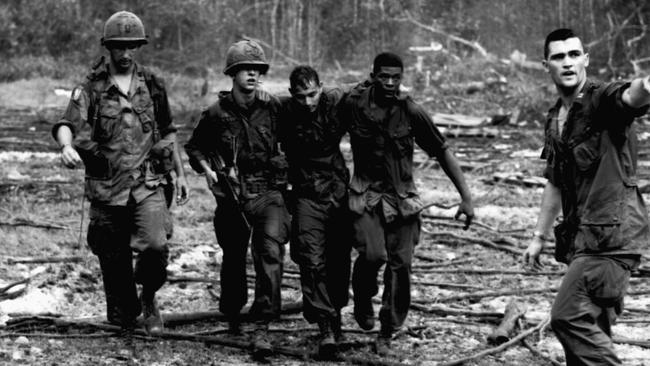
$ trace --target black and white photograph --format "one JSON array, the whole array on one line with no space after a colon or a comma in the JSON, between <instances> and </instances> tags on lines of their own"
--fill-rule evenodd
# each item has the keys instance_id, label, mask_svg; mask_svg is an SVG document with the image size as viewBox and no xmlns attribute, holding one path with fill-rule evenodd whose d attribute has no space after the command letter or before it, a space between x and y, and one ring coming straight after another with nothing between
<instances>
[{"instance_id":1,"label":"black and white photograph","mask_svg":"<svg viewBox=\"0 0 650 366\"><path fill-rule=\"evenodd\" d=\"M0 365L216 365L517 366L650 366L650 3L643 0L73 0L5 0L0 3Z\"/></svg>"}]
</instances>

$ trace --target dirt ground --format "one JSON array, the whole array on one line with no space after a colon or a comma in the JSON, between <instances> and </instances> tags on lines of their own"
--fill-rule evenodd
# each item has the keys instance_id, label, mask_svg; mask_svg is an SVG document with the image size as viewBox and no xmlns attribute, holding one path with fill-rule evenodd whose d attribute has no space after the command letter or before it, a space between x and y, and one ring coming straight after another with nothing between
<instances>
[{"instance_id":1,"label":"dirt ground","mask_svg":"<svg viewBox=\"0 0 650 366\"><path fill-rule=\"evenodd\" d=\"M416 153L416 179L424 201L437 204L424 212L421 239L416 249L413 270L412 307L405 328L395 335L395 356L380 360L371 349L377 331L361 332L352 317L352 304L342 310L347 340L342 346L343 364L353 362L439 365L493 348L485 340L499 320L493 313L503 313L508 301L515 300L527 309L516 334L546 319L560 275L533 275L507 273L521 270L520 256L512 252L523 250L537 214L542 188L494 181L494 175L539 176L543 165L538 158L542 141L541 126L506 126L498 128L495 138L450 138L451 145L466 169L465 174L475 200L477 223L465 232L452 219L456 208L442 208L458 202L458 194L443 172L421 152ZM0 109L0 264L0 287L32 276L21 296L0 301L0 365L228 365L255 364L245 349L210 344L205 339L185 340L141 338L127 339L97 329L74 326L53 328L38 322L18 330L5 326L24 316L38 315L96 322L103 320L104 306L102 284L97 261L85 244L88 202L82 200L83 171L62 169L49 134L52 119L62 110ZM191 171L184 156L192 198L186 206L172 208L176 228L170 244L170 278L188 277L204 281L170 281L158 294L158 304L164 314L216 311L219 291L218 276L221 258L212 227L213 199L202 178ZM647 347L650 304L648 279L632 278L626 309L614 329L617 351L625 365L650 365L650 351ZM563 353L551 330L546 327L527 338L527 348L522 342L495 354L472 359L464 365L548 365L563 361ZM287 314L270 326L273 345L312 354L317 328L305 322L299 313ZM166 327L169 332L225 338L223 321L199 320ZM283 295L285 305L301 300L297 268L287 253ZM277 365L339 364L279 354L269 361ZM58 263L16 263L23 258L51 258L77 256L76 260ZM563 271L549 252L543 259L547 271ZM250 335L250 325L244 326L245 335L232 340L244 344ZM478 274L468 270L489 269L502 272ZM184 143L191 126L184 126L180 139ZM628 344L629 340L646 342L645 348ZM349 158L349 143L341 144ZM452 315L452 310L464 311L466 315ZM498 294L511 289L511 294Z\"/></svg>"}]
</instances>

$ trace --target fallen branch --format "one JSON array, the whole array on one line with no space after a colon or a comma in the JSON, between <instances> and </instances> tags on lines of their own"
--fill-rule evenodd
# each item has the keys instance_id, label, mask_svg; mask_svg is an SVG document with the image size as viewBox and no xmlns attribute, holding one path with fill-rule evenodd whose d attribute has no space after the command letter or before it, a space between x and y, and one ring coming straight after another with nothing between
<instances>
[{"instance_id":1,"label":"fallen branch","mask_svg":"<svg viewBox=\"0 0 650 366\"><path fill-rule=\"evenodd\" d=\"M432 269L425 271L428 273L460 274L470 274L493 275L513 275L536 276L562 276L566 273L562 271L536 271L514 270L486 269L474 268L459 268L455 269Z\"/></svg>"},{"instance_id":2,"label":"fallen branch","mask_svg":"<svg viewBox=\"0 0 650 366\"><path fill-rule=\"evenodd\" d=\"M70 228L67 226L44 222L39 222L24 218L14 218L13 220L9 221L0 220L0 226L26 226L38 228L66 230Z\"/></svg>"},{"instance_id":3,"label":"fallen branch","mask_svg":"<svg viewBox=\"0 0 650 366\"><path fill-rule=\"evenodd\" d=\"M625 344L632 345L645 348L650 348L650 341L642 341L629 339L617 338L613 338L613 342L619 344Z\"/></svg>"},{"instance_id":4,"label":"fallen branch","mask_svg":"<svg viewBox=\"0 0 650 366\"><path fill-rule=\"evenodd\" d=\"M435 263L417 264L413 265L413 270L427 270L437 268L442 268L462 264L471 263L477 259L473 257L471 258L467 258L450 261L449 262ZM416 254L415 257L421 259L427 258L420 254Z\"/></svg>"},{"instance_id":5,"label":"fallen branch","mask_svg":"<svg viewBox=\"0 0 650 366\"><path fill-rule=\"evenodd\" d=\"M522 251L511 246L501 245L489 240L470 236L462 235L453 232L443 231L438 232L433 232L428 235L435 237L450 237L457 240L469 242L474 244L478 244L483 246L497 250L504 251L518 256L522 256Z\"/></svg>"},{"instance_id":6,"label":"fallen branch","mask_svg":"<svg viewBox=\"0 0 650 366\"><path fill-rule=\"evenodd\" d=\"M55 263L60 263L64 262L75 263L84 261L87 258L79 256L69 256L65 257L32 257L12 258L8 258L7 261L8 264L32 264Z\"/></svg>"},{"instance_id":7,"label":"fallen branch","mask_svg":"<svg viewBox=\"0 0 650 366\"><path fill-rule=\"evenodd\" d=\"M510 335L514 330L520 318L523 317L526 312L526 306L520 306L515 300L511 300L506 307L503 318L499 325L492 333L488 335L487 339L490 344L500 345L510 340Z\"/></svg>"},{"instance_id":8,"label":"fallen branch","mask_svg":"<svg viewBox=\"0 0 650 366\"><path fill-rule=\"evenodd\" d=\"M485 287L483 286L469 285L465 284L449 283L432 281L420 280L411 280L411 283L415 285L426 286L430 286L444 288L448 288L473 289L481 289Z\"/></svg>"},{"instance_id":9,"label":"fallen branch","mask_svg":"<svg viewBox=\"0 0 650 366\"><path fill-rule=\"evenodd\" d=\"M546 293L551 292L555 292L558 290L555 288L539 288L537 289L521 289L494 291L483 291L472 293L465 294L453 295L447 297L436 299L436 301L441 303L448 302L463 300L475 300L490 297L513 296L517 296L535 294Z\"/></svg>"},{"instance_id":10,"label":"fallen branch","mask_svg":"<svg viewBox=\"0 0 650 366\"><path fill-rule=\"evenodd\" d=\"M474 360L480 359L486 356L502 352L509 347L518 343L545 326L549 321L550 323L550 318L545 319L547 320L541 322L536 326L529 329L521 333L507 342L502 344L499 346L476 353L476 354L459 359L448 362L439 363L438 366L450 366L461 365Z\"/></svg>"},{"instance_id":11,"label":"fallen branch","mask_svg":"<svg viewBox=\"0 0 650 366\"><path fill-rule=\"evenodd\" d=\"M458 309L447 307L440 305L433 305L429 306L416 302L412 302L410 306L411 309L427 313L434 314L442 316L464 316L482 318L501 319L503 316L503 314L499 312L492 312L478 311Z\"/></svg>"}]
</instances>

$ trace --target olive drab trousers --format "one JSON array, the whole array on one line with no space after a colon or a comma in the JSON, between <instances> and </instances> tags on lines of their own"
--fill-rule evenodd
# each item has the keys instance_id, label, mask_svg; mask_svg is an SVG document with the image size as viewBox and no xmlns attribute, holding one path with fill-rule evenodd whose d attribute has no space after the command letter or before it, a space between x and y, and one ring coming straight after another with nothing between
<instances>
[{"instance_id":1,"label":"olive drab trousers","mask_svg":"<svg viewBox=\"0 0 650 366\"><path fill-rule=\"evenodd\" d=\"M106 300L108 321L116 324L127 325L135 320L141 311L135 283L143 285L143 291L152 295L165 283L167 276L166 270L168 258L167 233L171 232L171 217L166 205L162 188L158 189L138 203L131 197L126 206L110 206L91 202L90 213L90 220L87 239L92 252L98 256L102 273ZM133 267L133 252L137 252L135 271Z\"/></svg>"},{"instance_id":2,"label":"olive drab trousers","mask_svg":"<svg viewBox=\"0 0 650 366\"><path fill-rule=\"evenodd\" d=\"M214 220L214 226L218 244L222 248L223 256L220 274L221 294L219 308L221 312L230 317L237 317L248 299L246 270L246 262L249 239L251 243L251 250L255 272L255 297L250 313L260 320L268 320L280 316L281 306L281 285L285 247L289 235L290 217L283 200L282 194L278 191L273 190L262 194L244 203L243 210L251 226L252 234L250 238L241 230L232 230L233 225L229 225L233 218L232 214L217 203Z\"/></svg>"},{"instance_id":3,"label":"olive drab trousers","mask_svg":"<svg viewBox=\"0 0 650 366\"><path fill-rule=\"evenodd\" d=\"M391 332L401 327L406 319L411 300L410 287L411 267L414 248L419 239L420 227L420 219L418 214L406 218L399 216L389 223L385 222L378 209L372 211L365 211L360 215L355 215L353 222L355 247L359 254L354 264L352 279L355 306L360 306L367 315L372 316L373 312L371 298L378 293L377 275L381 267L386 264L383 277L384 281L384 288L382 298L382 304L379 316L382 329Z\"/></svg>"},{"instance_id":4,"label":"olive drab trousers","mask_svg":"<svg viewBox=\"0 0 650 366\"><path fill-rule=\"evenodd\" d=\"M623 264L611 258L600 256L582 256L576 258L571 262L563 279L551 310L551 326L565 351L567 365L574 366L623 365L615 353L611 336L611 326L623 309L623 299L629 282L630 272Z\"/></svg>"},{"instance_id":5,"label":"olive drab trousers","mask_svg":"<svg viewBox=\"0 0 650 366\"><path fill-rule=\"evenodd\" d=\"M324 203L304 198L297 198L293 212L291 250L291 257L300 269L301 284L303 295L303 315L307 321L313 323L338 317L341 308L347 305L349 298L351 235L351 229L347 207L347 198L343 199L344 204L336 206L332 201Z\"/></svg>"}]
</instances>

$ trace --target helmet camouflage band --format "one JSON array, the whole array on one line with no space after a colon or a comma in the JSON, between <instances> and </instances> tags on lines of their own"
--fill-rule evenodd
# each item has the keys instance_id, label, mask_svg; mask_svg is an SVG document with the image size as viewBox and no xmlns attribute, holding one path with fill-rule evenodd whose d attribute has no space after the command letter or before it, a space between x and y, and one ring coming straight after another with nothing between
<instances>
[{"instance_id":1,"label":"helmet camouflage band","mask_svg":"<svg viewBox=\"0 0 650 366\"><path fill-rule=\"evenodd\" d=\"M226 75L234 74L236 70L243 66L255 66L256 70L258 68L263 75L269 70L269 65L266 61L265 55L262 47L252 40L243 40L234 43L228 50L226 56L226 66L223 71Z\"/></svg>"},{"instance_id":2,"label":"helmet camouflage band","mask_svg":"<svg viewBox=\"0 0 650 366\"><path fill-rule=\"evenodd\" d=\"M127 11L121 11L112 15L105 23L103 32L103 36L101 41L103 45L114 42L135 42L139 44L145 44L148 42L145 33L144 26L139 17L132 13Z\"/></svg>"}]
</instances>

